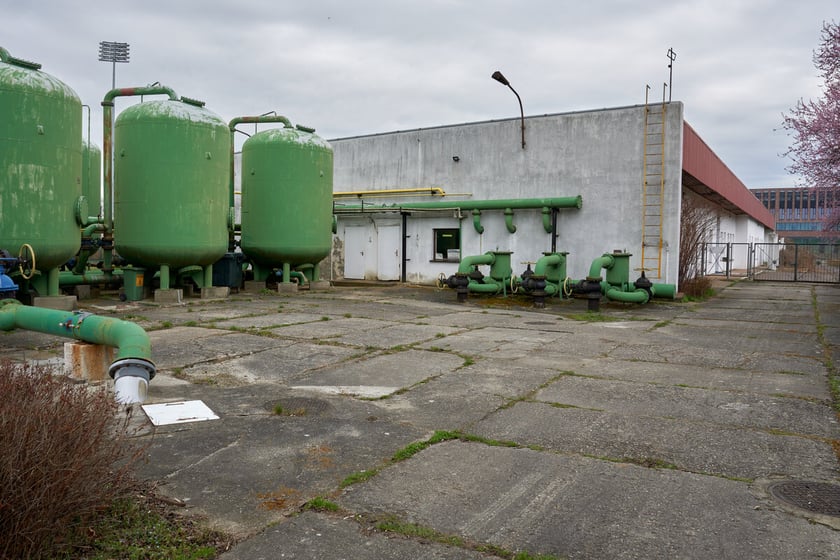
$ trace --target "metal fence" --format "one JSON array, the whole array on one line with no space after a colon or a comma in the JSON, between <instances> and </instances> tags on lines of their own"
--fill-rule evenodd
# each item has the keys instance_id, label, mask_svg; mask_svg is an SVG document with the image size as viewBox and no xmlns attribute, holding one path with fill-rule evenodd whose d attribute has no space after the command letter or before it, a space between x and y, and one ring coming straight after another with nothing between
<instances>
[{"instance_id":1,"label":"metal fence","mask_svg":"<svg viewBox=\"0 0 840 560\"><path fill-rule=\"evenodd\" d=\"M736 277L748 278L758 281L780 281L826 283L840 283L840 244L813 244L803 245L763 243L705 243L701 252L701 262L698 269L706 275L721 275L727 278Z\"/></svg>"}]
</instances>

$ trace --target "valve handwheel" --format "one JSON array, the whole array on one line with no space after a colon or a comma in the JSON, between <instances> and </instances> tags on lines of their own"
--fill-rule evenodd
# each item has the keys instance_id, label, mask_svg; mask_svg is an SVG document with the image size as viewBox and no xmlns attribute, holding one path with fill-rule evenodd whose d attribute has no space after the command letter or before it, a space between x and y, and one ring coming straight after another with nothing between
<instances>
[{"instance_id":1,"label":"valve handwheel","mask_svg":"<svg viewBox=\"0 0 840 560\"><path fill-rule=\"evenodd\" d=\"M442 289L446 286L446 282L447 278L445 274L446 273L441 272L438 276L436 282L437 287L438 289Z\"/></svg>"},{"instance_id":2,"label":"valve handwheel","mask_svg":"<svg viewBox=\"0 0 840 560\"><path fill-rule=\"evenodd\" d=\"M19 263L18 264L20 274L23 279L28 280L32 278L36 269L36 263L35 252L31 245L24 243L19 250L18 259ZM29 258L25 258L25 253L28 253Z\"/></svg>"},{"instance_id":3,"label":"valve handwheel","mask_svg":"<svg viewBox=\"0 0 840 560\"><path fill-rule=\"evenodd\" d=\"M567 276L564 280L562 285L563 293L567 298L572 294L572 278Z\"/></svg>"}]
</instances>

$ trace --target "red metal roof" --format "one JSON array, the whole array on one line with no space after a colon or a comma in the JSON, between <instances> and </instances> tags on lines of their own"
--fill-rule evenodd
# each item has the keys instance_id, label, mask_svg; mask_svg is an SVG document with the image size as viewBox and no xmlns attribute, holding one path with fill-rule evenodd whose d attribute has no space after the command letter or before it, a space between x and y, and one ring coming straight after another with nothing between
<instances>
[{"instance_id":1,"label":"red metal roof","mask_svg":"<svg viewBox=\"0 0 840 560\"><path fill-rule=\"evenodd\" d=\"M704 193L696 188L701 185L693 184L685 185L706 195L710 190L721 203L736 214L747 214L766 227L775 230L775 219L757 198L737 177L709 147L700 137L688 123L684 122L683 147L683 159L682 166L684 174L689 175L708 190Z\"/></svg>"}]
</instances>

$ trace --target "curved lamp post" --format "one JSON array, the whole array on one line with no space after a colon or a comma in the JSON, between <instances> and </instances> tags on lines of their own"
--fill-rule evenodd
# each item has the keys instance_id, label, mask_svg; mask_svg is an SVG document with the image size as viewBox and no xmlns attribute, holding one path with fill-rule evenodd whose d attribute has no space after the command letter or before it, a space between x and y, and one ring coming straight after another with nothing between
<instances>
[{"instance_id":1,"label":"curved lamp post","mask_svg":"<svg viewBox=\"0 0 840 560\"><path fill-rule=\"evenodd\" d=\"M522 149L525 149L526 144L525 139L525 132L524 113L521 99L519 95L506 78L501 72L497 70L490 76L495 80L508 87L515 94L520 106L521 120L521 137Z\"/></svg>"}]
</instances>

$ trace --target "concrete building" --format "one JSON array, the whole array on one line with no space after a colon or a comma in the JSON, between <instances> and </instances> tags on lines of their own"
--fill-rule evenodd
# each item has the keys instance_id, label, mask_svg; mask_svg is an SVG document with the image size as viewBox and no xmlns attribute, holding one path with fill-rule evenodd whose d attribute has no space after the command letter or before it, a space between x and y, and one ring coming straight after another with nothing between
<instances>
[{"instance_id":1,"label":"concrete building","mask_svg":"<svg viewBox=\"0 0 840 560\"><path fill-rule=\"evenodd\" d=\"M805 187L789 187L787 188L769 188L751 189L751 191L775 218L778 235L785 240L801 244L810 243L821 243L833 237L830 232L825 232L823 223L832 211L833 201L829 199L832 194L823 190L812 189Z\"/></svg>"},{"instance_id":2,"label":"concrete building","mask_svg":"<svg viewBox=\"0 0 840 560\"><path fill-rule=\"evenodd\" d=\"M574 279L586 277L593 259L618 249L632 254L631 269L644 269L654 282L677 284L678 273L681 206L687 196L699 201L718 217L708 242L775 242L773 217L683 119L683 104L675 102L558 114L427 128L329 140L335 152L334 201L337 225L329 269L332 279L371 279L432 283L442 274L448 276L457 270L459 257L493 251L510 251L515 274L548 251L567 251L567 272ZM581 208L555 205L557 199L581 196ZM524 124L525 147L521 139Z\"/></svg>"}]
</instances>

